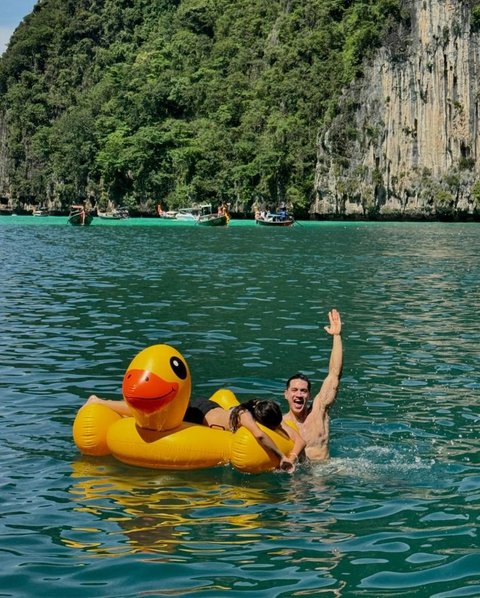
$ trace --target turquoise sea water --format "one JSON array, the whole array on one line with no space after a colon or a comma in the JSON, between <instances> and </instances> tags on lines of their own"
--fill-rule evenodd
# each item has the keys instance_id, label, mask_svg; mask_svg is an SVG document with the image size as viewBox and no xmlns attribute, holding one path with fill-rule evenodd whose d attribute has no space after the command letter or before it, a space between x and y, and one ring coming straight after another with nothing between
<instances>
[{"instance_id":1,"label":"turquoise sea water","mask_svg":"<svg viewBox=\"0 0 480 598\"><path fill-rule=\"evenodd\" d=\"M479 463L480 377L479 270L480 228L479 224L357 223L300 223L291 228L270 230L247 222L234 222L227 228L204 228L156 220L98 221L86 228L69 227L65 218L9 217L0 217L0 372L1 413L0 597L33 597L236 596L417 597L451 598L480 595L480 474ZM162 341L176 346L190 362L195 394L207 395L223 385L233 389L242 400L256 396L281 399L284 380L299 369L311 376L316 390L326 373L331 341L323 329L331 306L340 309L344 323L345 365L338 399L331 412L331 460L287 474L244 475L227 467L190 472L165 472L128 467L110 458L82 458L72 441L71 426L77 410L90 393L119 398L124 370L137 351Z\"/></svg>"}]
</instances>

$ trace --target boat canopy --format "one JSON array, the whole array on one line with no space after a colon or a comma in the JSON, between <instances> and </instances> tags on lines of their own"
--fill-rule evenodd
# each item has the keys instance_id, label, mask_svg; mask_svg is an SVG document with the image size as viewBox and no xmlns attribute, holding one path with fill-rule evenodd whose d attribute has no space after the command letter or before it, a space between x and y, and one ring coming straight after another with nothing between
<instances>
[{"instance_id":1,"label":"boat canopy","mask_svg":"<svg viewBox=\"0 0 480 598\"><path fill-rule=\"evenodd\" d=\"M203 204L201 205L194 206L182 208L178 209L177 213L182 214L189 214L196 215L207 214L212 212L212 204Z\"/></svg>"}]
</instances>

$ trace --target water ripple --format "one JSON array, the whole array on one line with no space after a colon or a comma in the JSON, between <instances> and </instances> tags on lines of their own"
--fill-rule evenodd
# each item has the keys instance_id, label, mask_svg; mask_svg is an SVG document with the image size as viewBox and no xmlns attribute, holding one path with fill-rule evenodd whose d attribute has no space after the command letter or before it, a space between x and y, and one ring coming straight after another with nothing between
<instances>
[{"instance_id":1,"label":"water ripple","mask_svg":"<svg viewBox=\"0 0 480 598\"><path fill-rule=\"evenodd\" d=\"M478 428L480 408L478 351L480 330L472 311L479 301L479 271L474 266L480 252L478 225L310 223L285 231L265 231L241 223L220 231L137 222L122 226L95 226L79 231L50 221L34 225L19 217L0 224L3 273L0 283L1 445L2 453L0 539L2 596L53 596L59 592L84 598L185 594L274 597L311 595L379 597L390 596L449 598L478 595L478 507L480 492ZM256 396L282 401L284 381L294 371L305 371L317 390L326 373L331 343L324 330L328 308L339 307L344 321L345 364L339 395L332 411L330 461L300 468L295 474L242 475L227 467L191 472L157 472L126 467L112 459L82 459L72 442L71 425L76 411L90 393L119 398L123 373L135 353L151 343L165 342L178 346L190 363L195 393L207 396L219 387L230 387L242 400Z\"/></svg>"}]
</instances>

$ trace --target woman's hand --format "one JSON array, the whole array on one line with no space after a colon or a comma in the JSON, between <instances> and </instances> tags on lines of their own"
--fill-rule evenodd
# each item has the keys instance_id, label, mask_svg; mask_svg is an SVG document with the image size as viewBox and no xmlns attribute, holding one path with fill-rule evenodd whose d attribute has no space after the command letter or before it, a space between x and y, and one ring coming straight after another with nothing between
<instances>
[{"instance_id":1,"label":"woman's hand","mask_svg":"<svg viewBox=\"0 0 480 598\"><path fill-rule=\"evenodd\" d=\"M289 473L293 473L295 471L296 467L296 457L292 458L291 457L283 456L280 460L279 469L285 471Z\"/></svg>"}]
</instances>

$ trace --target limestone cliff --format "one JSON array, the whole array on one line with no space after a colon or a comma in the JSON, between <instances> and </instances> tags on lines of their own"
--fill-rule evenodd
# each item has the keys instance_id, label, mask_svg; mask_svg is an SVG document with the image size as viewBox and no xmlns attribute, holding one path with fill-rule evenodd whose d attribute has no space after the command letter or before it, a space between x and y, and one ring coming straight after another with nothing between
<instances>
[{"instance_id":1,"label":"limestone cliff","mask_svg":"<svg viewBox=\"0 0 480 598\"><path fill-rule=\"evenodd\" d=\"M316 199L311 213L325 215L396 217L467 217L480 211L480 187L478 183L479 161L480 36L472 25L472 9L470 3L456 0L414 0L408 4L410 25L393 33L359 80L344 93L339 112L319 136L315 187Z\"/></svg>"}]
</instances>

